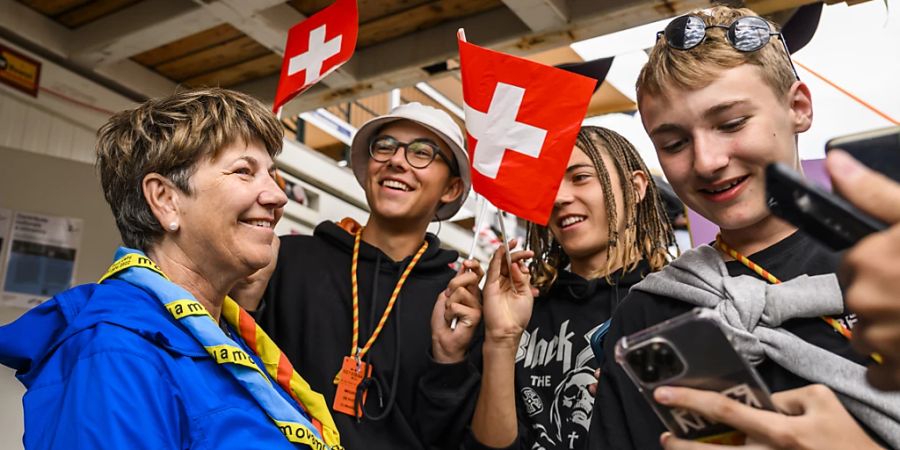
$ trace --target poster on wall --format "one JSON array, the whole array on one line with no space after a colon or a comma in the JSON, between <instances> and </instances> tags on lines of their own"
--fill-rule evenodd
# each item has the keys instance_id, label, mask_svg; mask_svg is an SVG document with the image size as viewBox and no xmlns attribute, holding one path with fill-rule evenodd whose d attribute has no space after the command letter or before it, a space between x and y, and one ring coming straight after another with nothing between
<instances>
[{"instance_id":1,"label":"poster on wall","mask_svg":"<svg viewBox=\"0 0 900 450\"><path fill-rule=\"evenodd\" d=\"M3 291L0 295L0 302L5 305L27 308L36 306L59 292L69 288L74 281L74 269L82 235L83 223L82 219L52 216L25 212L16 212L12 218L12 224L7 245L3 282Z\"/></svg>"},{"instance_id":2,"label":"poster on wall","mask_svg":"<svg viewBox=\"0 0 900 450\"><path fill-rule=\"evenodd\" d=\"M12 221L12 211L4 208L0 208L0 286L3 285L5 270L4 271L5 253L6 247L9 241L9 234Z\"/></svg>"}]
</instances>

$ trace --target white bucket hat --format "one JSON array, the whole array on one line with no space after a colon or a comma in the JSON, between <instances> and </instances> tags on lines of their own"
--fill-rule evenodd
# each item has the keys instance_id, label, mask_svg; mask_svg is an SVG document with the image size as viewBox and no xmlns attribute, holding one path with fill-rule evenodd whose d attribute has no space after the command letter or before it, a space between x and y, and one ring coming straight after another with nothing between
<instances>
[{"instance_id":1,"label":"white bucket hat","mask_svg":"<svg viewBox=\"0 0 900 450\"><path fill-rule=\"evenodd\" d=\"M359 183L364 187L366 176L366 170L369 157L369 145L376 132L389 123L401 120L408 120L424 127L439 136L454 154L458 172L463 184L463 192L456 201L442 205L437 211L436 216L437 220L445 220L451 218L461 207L468 195L471 184L469 161L468 155L465 150L464 139L461 129L445 111L416 102L399 105L386 115L377 117L366 122L357 131L353 138L351 146L351 167Z\"/></svg>"}]
</instances>

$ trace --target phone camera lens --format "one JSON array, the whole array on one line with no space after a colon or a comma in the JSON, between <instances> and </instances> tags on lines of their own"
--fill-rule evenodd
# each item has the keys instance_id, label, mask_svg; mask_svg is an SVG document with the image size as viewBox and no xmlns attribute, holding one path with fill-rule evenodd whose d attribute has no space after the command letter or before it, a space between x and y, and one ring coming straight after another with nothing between
<instances>
[{"instance_id":1,"label":"phone camera lens","mask_svg":"<svg viewBox=\"0 0 900 450\"><path fill-rule=\"evenodd\" d=\"M672 365L675 361L675 356L671 349L667 347L662 347L657 353L660 364L667 365L667 366Z\"/></svg>"},{"instance_id":2,"label":"phone camera lens","mask_svg":"<svg viewBox=\"0 0 900 450\"><path fill-rule=\"evenodd\" d=\"M647 382L654 382L659 380L659 375L656 368L653 364L648 364L644 366L643 375L643 379Z\"/></svg>"},{"instance_id":3,"label":"phone camera lens","mask_svg":"<svg viewBox=\"0 0 900 450\"><path fill-rule=\"evenodd\" d=\"M635 371L638 377L645 383L654 383L674 377L680 374L684 368L684 364L668 343L664 342L652 342L652 343L634 350L627 357L629 364Z\"/></svg>"}]
</instances>

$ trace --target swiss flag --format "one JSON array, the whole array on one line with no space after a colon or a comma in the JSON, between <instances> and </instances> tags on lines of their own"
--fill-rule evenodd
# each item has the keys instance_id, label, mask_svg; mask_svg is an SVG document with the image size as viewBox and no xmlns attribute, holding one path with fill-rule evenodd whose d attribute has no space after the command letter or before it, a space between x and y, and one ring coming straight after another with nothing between
<instances>
[{"instance_id":1,"label":"swiss flag","mask_svg":"<svg viewBox=\"0 0 900 450\"><path fill-rule=\"evenodd\" d=\"M273 107L274 112L290 99L304 91L349 60L355 48L358 34L358 12L356 0L339 0L289 29L282 69Z\"/></svg>"},{"instance_id":2,"label":"swiss flag","mask_svg":"<svg viewBox=\"0 0 900 450\"><path fill-rule=\"evenodd\" d=\"M465 106L465 118L473 188L499 208L536 223L546 225L597 80L476 46L465 41L461 29L459 37L460 66Z\"/></svg>"}]
</instances>

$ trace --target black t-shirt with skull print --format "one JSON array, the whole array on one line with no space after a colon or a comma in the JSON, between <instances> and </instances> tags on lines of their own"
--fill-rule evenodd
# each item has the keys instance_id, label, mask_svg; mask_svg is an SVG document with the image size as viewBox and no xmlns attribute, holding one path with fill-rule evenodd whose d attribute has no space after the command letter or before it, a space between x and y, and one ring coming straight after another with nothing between
<instances>
[{"instance_id":1,"label":"black t-shirt with skull print","mask_svg":"<svg viewBox=\"0 0 900 450\"><path fill-rule=\"evenodd\" d=\"M590 339L594 332L609 320L615 307L627 294L630 287L640 281L649 269L642 261L636 268L626 273L620 270L610 276L611 284L603 277L587 280L568 271L560 271L558 278L547 294L536 298L531 319L521 339L516 356L516 398L519 429L517 440L508 448L525 449L586 449L588 430L591 420L594 398L588 390L589 385L596 382L594 373L599 364L591 348ZM470 437L468 448L483 448Z\"/></svg>"}]
</instances>

